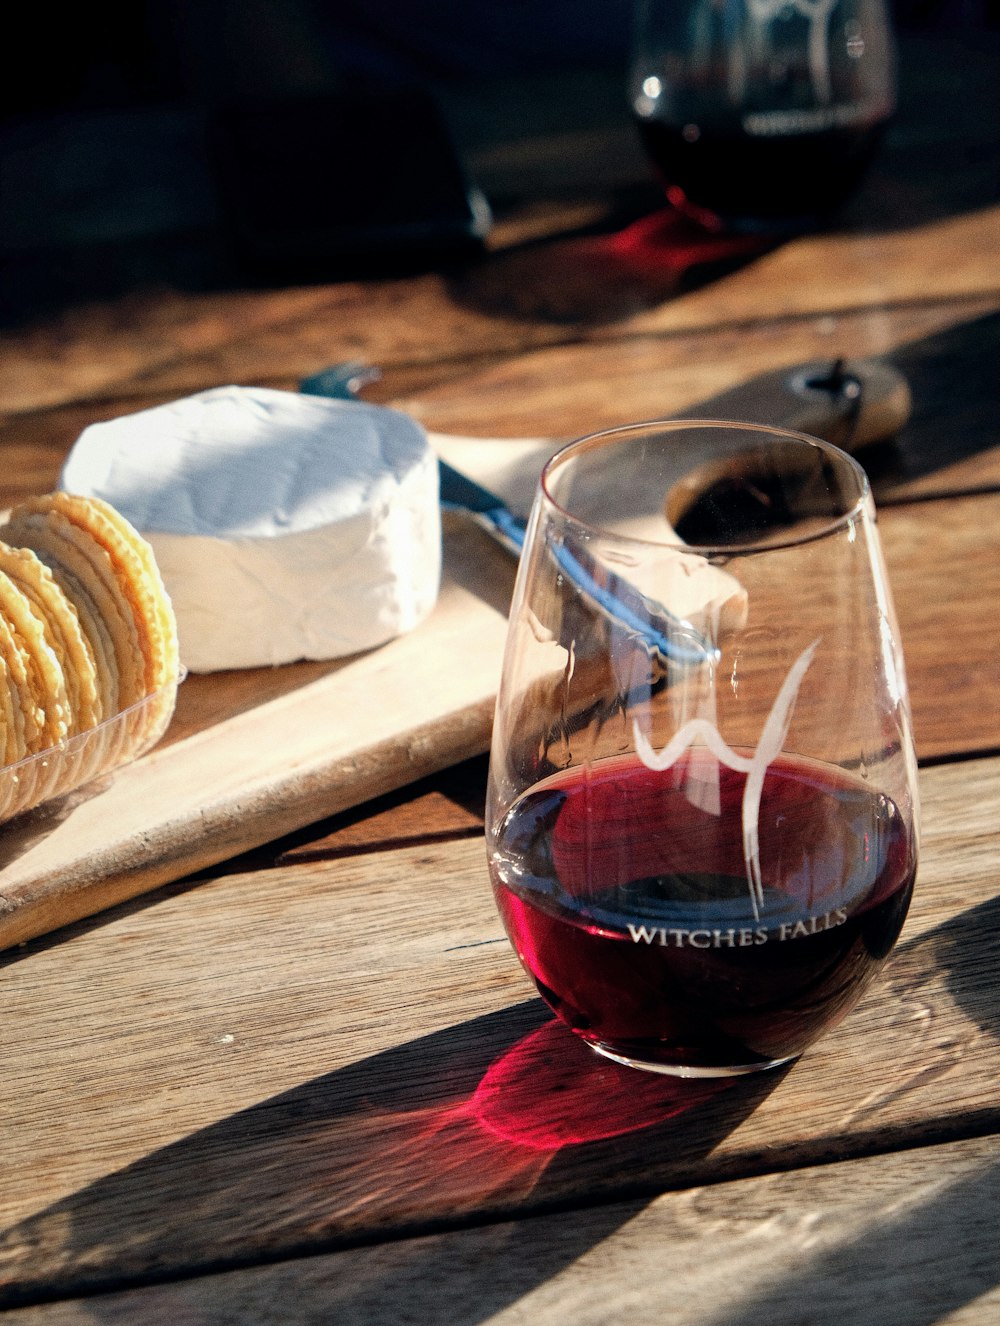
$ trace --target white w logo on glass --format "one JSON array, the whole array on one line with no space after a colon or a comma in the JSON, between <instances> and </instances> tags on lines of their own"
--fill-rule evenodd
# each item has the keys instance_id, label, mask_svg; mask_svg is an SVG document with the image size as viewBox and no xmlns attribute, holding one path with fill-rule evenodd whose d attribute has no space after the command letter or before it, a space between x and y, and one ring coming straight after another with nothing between
<instances>
[{"instance_id":1,"label":"white w logo on glass","mask_svg":"<svg viewBox=\"0 0 1000 1326\"><path fill-rule=\"evenodd\" d=\"M780 753L789 727L798 691L819 644L819 638L801 653L789 671L777 695L766 720L753 756L749 758L739 755L726 743L714 723L702 718L691 719L681 727L658 754L633 719L633 734L637 755L648 769L659 772L669 769L699 738L721 763L735 771L747 773L741 809L743 847L750 897L755 919L759 920L764 899L760 863L758 823L761 797L767 769Z\"/></svg>"}]
</instances>

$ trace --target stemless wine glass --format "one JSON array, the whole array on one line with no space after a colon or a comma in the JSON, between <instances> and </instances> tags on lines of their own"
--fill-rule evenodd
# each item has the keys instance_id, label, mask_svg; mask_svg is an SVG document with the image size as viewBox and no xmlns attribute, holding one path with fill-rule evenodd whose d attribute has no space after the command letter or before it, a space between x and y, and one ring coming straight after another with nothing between
<instances>
[{"instance_id":1,"label":"stemless wine glass","mask_svg":"<svg viewBox=\"0 0 1000 1326\"><path fill-rule=\"evenodd\" d=\"M675 205L709 225L748 230L798 229L818 222L844 201L862 178L895 105L895 46L885 0L637 0L630 92L631 103L647 153L658 170Z\"/></svg>"},{"instance_id":2,"label":"stemless wine glass","mask_svg":"<svg viewBox=\"0 0 1000 1326\"><path fill-rule=\"evenodd\" d=\"M902 660L866 476L855 460L827 443L783 430L728 422L670 421L627 426L584 438L558 452L543 470L515 589L493 738L487 808L487 846L497 905L515 950L545 1000L563 1021L602 1054L626 1064L683 1076L726 1076L790 1062L852 1007L897 940L909 904L918 854L916 769Z\"/></svg>"}]
</instances>

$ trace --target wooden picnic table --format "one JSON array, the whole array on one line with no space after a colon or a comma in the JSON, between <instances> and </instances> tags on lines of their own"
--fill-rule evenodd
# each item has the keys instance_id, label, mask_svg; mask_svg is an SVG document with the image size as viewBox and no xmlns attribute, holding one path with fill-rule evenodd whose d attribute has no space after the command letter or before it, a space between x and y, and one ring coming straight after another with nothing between
<instances>
[{"instance_id":1,"label":"wooden picnic table","mask_svg":"<svg viewBox=\"0 0 1000 1326\"><path fill-rule=\"evenodd\" d=\"M697 236L659 210L626 121L575 135L560 128L466 147L497 214L486 256L458 269L294 286L195 290L156 284L27 315L3 334L0 505L53 486L66 451L85 424L229 381L288 387L331 362L361 357L383 370L368 396L409 411L435 434L487 439L564 438L623 421L696 412L772 371L807 361L874 356L903 370L913 393L913 414L897 438L866 455L907 662L920 764L922 854L912 912L884 973L849 1018L787 1070L720 1082L680 1082L602 1062L551 1019L517 964L493 906L481 834L489 716L512 568L474 532L452 528L445 539L455 642L474 600L477 684L449 710L405 714L407 736L280 783L280 799L231 787L226 819L212 819L218 746L235 733L248 751L258 717L270 734L335 675L314 664L185 686L165 746L56 823L43 820L4 854L3 869L78 834L95 866L60 926L58 909L0 955L0 1305L26 1326L98 1321L813 1323L992 1323L1000 1310L1000 983L1000 438L996 373L1000 335L995 93L1000 57L987 35L973 45L903 43L903 108L869 181L841 220L824 232L753 247ZM140 791L171 759L204 798L206 827L141 865L104 862L94 838L118 816L152 814ZM355 719L330 703L322 712L331 743ZM391 666L418 667L420 627ZM275 765L301 758L295 744L270 750Z\"/></svg>"}]
</instances>

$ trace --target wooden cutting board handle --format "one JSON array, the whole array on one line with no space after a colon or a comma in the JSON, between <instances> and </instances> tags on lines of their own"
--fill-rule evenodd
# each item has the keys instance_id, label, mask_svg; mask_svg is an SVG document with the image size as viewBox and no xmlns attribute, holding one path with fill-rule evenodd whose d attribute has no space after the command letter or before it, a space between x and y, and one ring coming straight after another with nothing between
<instances>
[{"instance_id":1,"label":"wooden cutting board handle","mask_svg":"<svg viewBox=\"0 0 1000 1326\"><path fill-rule=\"evenodd\" d=\"M840 361L810 364L763 375L710 402L697 417L738 420L789 429L823 439L853 454L896 435L909 417L912 402L908 385L897 369L874 360ZM767 448L750 451L698 463L696 455L689 455L690 466L684 476L669 489L664 505L664 515L681 540L694 543L726 541L727 525L713 526L694 512L709 512L717 522L716 504L719 491L751 492L755 485L766 489L771 463ZM826 509L828 499L822 482L813 494L817 513ZM800 488L814 473L813 461L803 460ZM805 487L797 497L796 508L804 515L809 504Z\"/></svg>"},{"instance_id":2,"label":"wooden cutting board handle","mask_svg":"<svg viewBox=\"0 0 1000 1326\"><path fill-rule=\"evenodd\" d=\"M839 360L832 364L809 365L783 375L783 387L788 401L787 412L778 416L785 426L822 438L852 453L869 445L887 440L897 434L909 418L912 403L909 386L901 373L889 364L873 360Z\"/></svg>"},{"instance_id":3,"label":"wooden cutting board handle","mask_svg":"<svg viewBox=\"0 0 1000 1326\"><path fill-rule=\"evenodd\" d=\"M795 430L819 437L853 453L865 447L892 438L906 424L912 408L911 392L903 375L891 365L874 359L837 359L804 364L765 373L719 395L690 412L689 417L739 420Z\"/></svg>"}]
</instances>

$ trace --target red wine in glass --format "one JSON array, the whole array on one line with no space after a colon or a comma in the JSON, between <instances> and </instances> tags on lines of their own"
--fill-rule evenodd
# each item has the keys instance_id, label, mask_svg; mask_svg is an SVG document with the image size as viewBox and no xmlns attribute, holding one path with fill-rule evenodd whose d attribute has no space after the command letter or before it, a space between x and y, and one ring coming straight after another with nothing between
<instances>
[{"instance_id":1,"label":"red wine in glass","mask_svg":"<svg viewBox=\"0 0 1000 1326\"><path fill-rule=\"evenodd\" d=\"M798 229L818 222L835 212L857 190L876 152L885 125L882 120L791 135L753 137L748 134L705 129L691 123L681 126L654 119L637 120L645 151L658 172L670 201L681 211L710 226L762 230Z\"/></svg>"},{"instance_id":2,"label":"red wine in glass","mask_svg":"<svg viewBox=\"0 0 1000 1326\"><path fill-rule=\"evenodd\" d=\"M692 750L670 770L655 772L630 755L551 777L516 800L498 830L490 864L498 905L513 945L543 998L574 1031L604 1053L628 1062L707 1071L758 1066L792 1059L852 1007L893 946L906 916L916 868L910 829L892 801L859 778L820 763L782 757L767 770L758 818L763 904L753 916L744 861L740 809L747 775L717 764L709 751ZM706 810L691 790L713 785L718 778L718 804Z\"/></svg>"},{"instance_id":3,"label":"red wine in glass","mask_svg":"<svg viewBox=\"0 0 1000 1326\"><path fill-rule=\"evenodd\" d=\"M916 765L902 657L866 474L850 456L827 443L766 426L719 421L660 420L608 429L561 448L542 472L514 594L492 739L486 822L488 857L498 907L517 953L542 996L565 1023L601 1053L638 1068L685 1076L723 1076L765 1069L795 1058L852 1008L891 950L905 920L915 874L919 825ZM692 517L713 508L730 482L742 497L747 474L778 519L740 532ZM566 553L587 548L587 576Z\"/></svg>"},{"instance_id":4,"label":"red wine in glass","mask_svg":"<svg viewBox=\"0 0 1000 1326\"><path fill-rule=\"evenodd\" d=\"M631 103L647 153L660 175L672 203L715 229L771 231L799 230L829 217L853 192L863 177L896 102L895 45L887 0L639 0L630 81Z\"/></svg>"}]
</instances>

